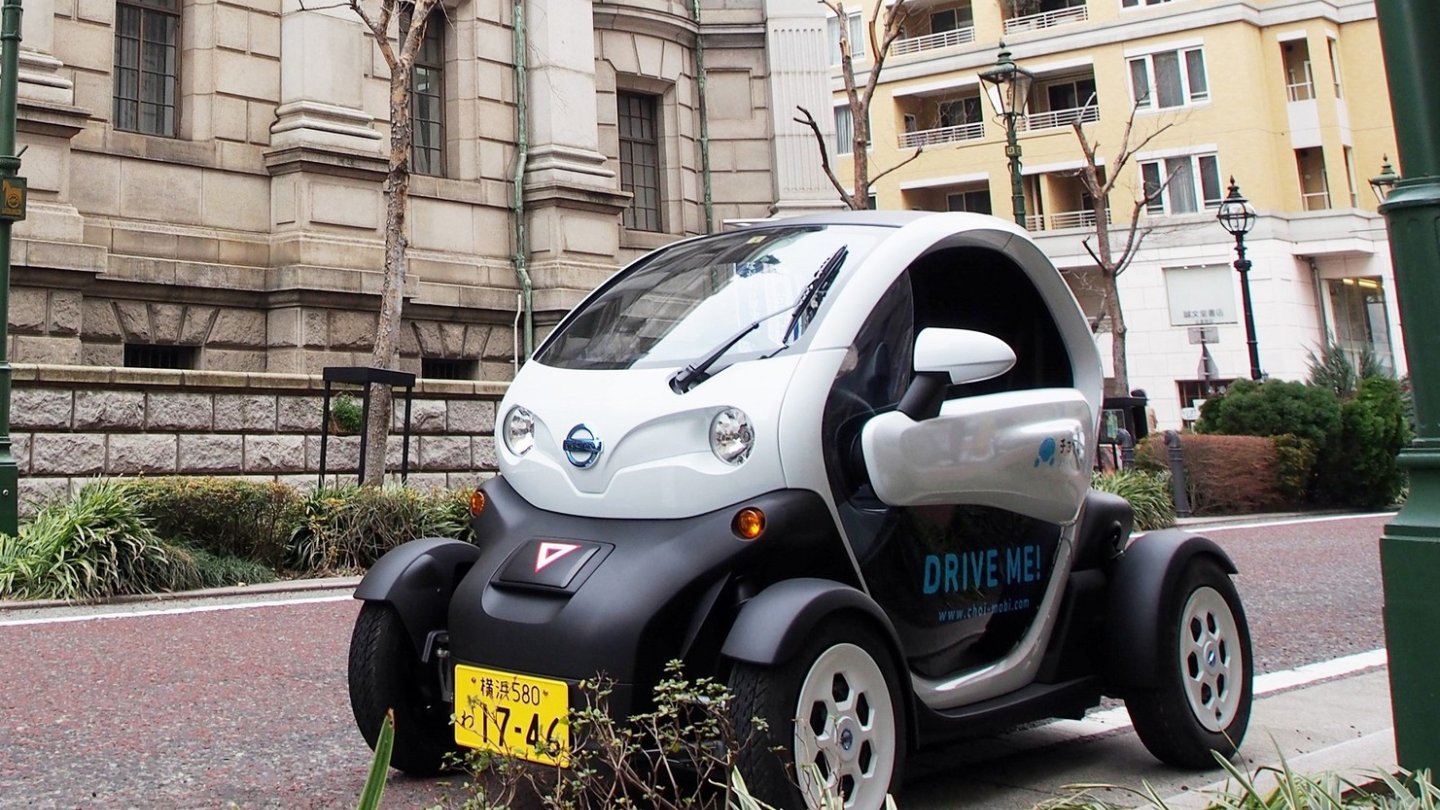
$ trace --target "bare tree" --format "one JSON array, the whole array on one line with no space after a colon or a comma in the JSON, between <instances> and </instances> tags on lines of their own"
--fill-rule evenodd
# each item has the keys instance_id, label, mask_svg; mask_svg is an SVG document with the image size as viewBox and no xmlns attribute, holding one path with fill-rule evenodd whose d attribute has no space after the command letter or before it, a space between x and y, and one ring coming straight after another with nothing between
<instances>
[{"instance_id":1,"label":"bare tree","mask_svg":"<svg viewBox=\"0 0 1440 810\"><path fill-rule=\"evenodd\" d=\"M1128 219L1118 235L1113 232L1109 217L1109 197L1133 157L1174 123L1163 124L1131 146L1137 104L1132 107L1126 121L1113 159L1103 164L1099 154L1100 144L1087 136L1083 125L1084 111L1075 116L1072 126L1083 153L1084 163L1076 173L1090 198L1095 232L1081 242L1095 262L1099 274L1100 314L1092 323L1094 332L1111 331L1113 375L1107 395L1124 396L1129 390L1126 344L1127 329L1118 289L1118 278L1129 266L1146 238L1154 229L1154 222L1141 222L1141 212L1164 192L1174 175L1168 176L1156 187L1141 186L1130 210ZM1096 103L1093 95L1086 108Z\"/></svg>"},{"instance_id":2,"label":"bare tree","mask_svg":"<svg viewBox=\"0 0 1440 810\"><path fill-rule=\"evenodd\" d=\"M371 361L372 367L393 368L398 361L398 339L402 325L403 291L408 240L406 234L412 140L412 68L424 40L425 26L439 0L347 0L341 3L303 7L308 9L349 7L369 30L390 72L389 114L390 128L388 170L381 190L385 201L383 279L380 310ZM372 389L370 417L366 430L365 486L379 485L383 480L392 408L392 390L382 384ZM392 22L397 33L393 42L390 36Z\"/></svg>"},{"instance_id":3,"label":"bare tree","mask_svg":"<svg viewBox=\"0 0 1440 810\"><path fill-rule=\"evenodd\" d=\"M802 106L796 106L801 115L792 120L810 127L818 146L823 170L842 200L854 211L868 208L869 190L873 183L918 157L924 148L919 147L903 161L871 177L869 164L870 124L868 112L882 69L894 42L900 35L909 13L906 0L895 0L894 4L877 3L869 19L867 30L871 56L868 76L863 89L857 82L847 16L842 0L820 0L840 21L839 46L842 72L852 124L852 146L853 183L851 189L846 189L831 165L826 144L818 124L809 110ZM882 7L884 11L883 24L880 18Z\"/></svg>"}]
</instances>

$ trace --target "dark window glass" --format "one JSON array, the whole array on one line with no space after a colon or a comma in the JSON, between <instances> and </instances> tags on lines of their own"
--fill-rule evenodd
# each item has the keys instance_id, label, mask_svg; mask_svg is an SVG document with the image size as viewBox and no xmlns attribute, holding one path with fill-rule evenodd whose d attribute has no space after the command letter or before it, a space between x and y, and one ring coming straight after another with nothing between
<instances>
[{"instance_id":1,"label":"dark window glass","mask_svg":"<svg viewBox=\"0 0 1440 810\"><path fill-rule=\"evenodd\" d=\"M124 344L124 367L175 369L192 369L196 367L197 347L187 346L134 344Z\"/></svg>"},{"instance_id":2,"label":"dark window glass","mask_svg":"<svg viewBox=\"0 0 1440 810\"><path fill-rule=\"evenodd\" d=\"M421 365L421 377L427 379L464 380L472 380L476 379L477 361L472 359L434 358L422 358Z\"/></svg>"},{"instance_id":3,"label":"dark window glass","mask_svg":"<svg viewBox=\"0 0 1440 810\"><path fill-rule=\"evenodd\" d=\"M437 11L431 15L426 26L422 44L412 69L412 141L411 160L413 172L428 175L444 175L444 127L444 51L443 47L445 16Z\"/></svg>"},{"instance_id":4,"label":"dark window glass","mask_svg":"<svg viewBox=\"0 0 1440 810\"><path fill-rule=\"evenodd\" d=\"M180 21L178 0L132 0L117 4L114 67L114 100L113 125L118 129L170 137L177 135L176 119L179 30Z\"/></svg>"},{"instance_id":5,"label":"dark window glass","mask_svg":"<svg viewBox=\"0 0 1440 810\"><path fill-rule=\"evenodd\" d=\"M658 123L658 99L652 95L621 92L617 95L621 179L622 189L634 195L624 215L624 226L633 230L662 231Z\"/></svg>"}]
</instances>

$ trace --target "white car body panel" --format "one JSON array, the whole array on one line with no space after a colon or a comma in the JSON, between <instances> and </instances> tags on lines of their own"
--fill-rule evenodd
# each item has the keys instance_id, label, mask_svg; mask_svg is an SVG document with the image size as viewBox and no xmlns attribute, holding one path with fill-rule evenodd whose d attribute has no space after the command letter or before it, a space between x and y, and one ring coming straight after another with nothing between
<instances>
[{"instance_id":1,"label":"white car body panel","mask_svg":"<svg viewBox=\"0 0 1440 810\"><path fill-rule=\"evenodd\" d=\"M1085 436L1094 420L1088 403L1079 392L1069 388L1017 391L945 401L938 417L917 422L897 411L879 415L869 421L861 433L865 461L875 493L885 504L896 506L959 504L990 506L1060 525L1074 521L1089 487L1090 465Z\"/></svg>"}]
</instances>

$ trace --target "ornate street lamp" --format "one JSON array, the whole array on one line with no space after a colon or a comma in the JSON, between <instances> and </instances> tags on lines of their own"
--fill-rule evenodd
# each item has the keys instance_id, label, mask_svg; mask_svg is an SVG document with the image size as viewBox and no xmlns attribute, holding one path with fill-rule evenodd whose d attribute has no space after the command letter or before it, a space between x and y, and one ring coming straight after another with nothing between
<instances>
[{"instance_id":1,"label":"ornate street lamp","mask_svg":"<svg viewBox=\"0 0 1440 810\"><path fill-rule=\"evenodd\" d=\"M1383 204L1401 178L1395 171L1388 159L1388 155L1383 155L1382 160L1382 169L1380 174L1369 179L1369 183L1376 196L1378 202Z\"/></svg>"},{"instance_id":2,"label":"ornate street lamp","mask_svg":"<svg viewBox=\"0 0 1440 810\"><path fill-rule=\"evenodd\" d=\"M1021 149L1018 143L1017 132L1019 119L1024 116L1035 74L1016 65L1002 41L995 67L979 73L979 79L994 87L987 92L997 117L1006 126L1007 142L1005 153L1009 162L1014 220L1022 227L1026 227L1026 222L1021 170Z\"/></svg>"},{"instance_id":3,"label":"ornate street lamp","mask_svg":"<svg viewBox=\"0 0 1440 810\"><path fill-rule=\"evenodd\" d=\"M1252 264L1246 257L1244 238L1252 229L1256 221L1256 214L1253 207L1241 194L1232 175L1227 196L1219 207L1217 218L1223 228L1235 238L1237 258L1233 265L1240 275L1242 298L1242 306L1249 358L1251 380L1258 380L1262 378L1255 330L1248 274Z\"/></svg>"}]
</instances>

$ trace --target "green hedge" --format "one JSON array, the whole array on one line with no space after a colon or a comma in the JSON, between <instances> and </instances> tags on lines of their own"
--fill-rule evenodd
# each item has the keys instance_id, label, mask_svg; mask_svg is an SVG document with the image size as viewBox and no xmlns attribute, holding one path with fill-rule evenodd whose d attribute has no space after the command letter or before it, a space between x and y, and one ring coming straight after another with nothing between
<instances>
[{"instance_id":1,"label":"green hedge","mask_svg":"<svg viewBox=\"0 0 1440 810\"><path fill-rule=\"evenodd\" d=\"M1139 469L1131 469L1102 473L1096 472L1092 477L1092 489L1121 496L1129 502L1135 514L1135 531L1147 531L1174 526L1176 521L1170 473L1162 471L1158 472Z\"/></svg>"},{"instance_id":2,"label":"green hedge","mask_svg":"<svg viewBox=\"0 0 1440 810\"><path fill-rule=\"evenodd\" d=\"M204 588L269 581L280 575L308 575L351 571L367 567L394 545L423 536L469 537L468 490L424 493L400 487L326 489L303 496L283 485L224 478L176 478L122 479L88 484L73 498L48 504L14 537L0 535L0 599L37 599L94 600L118 595Z\"/></svg>"}]
</instances>

